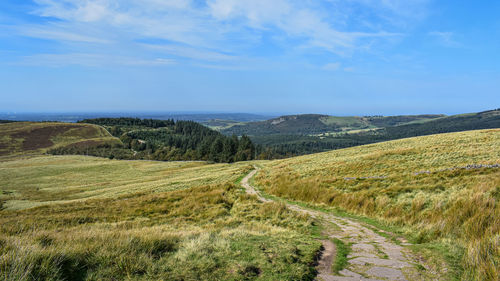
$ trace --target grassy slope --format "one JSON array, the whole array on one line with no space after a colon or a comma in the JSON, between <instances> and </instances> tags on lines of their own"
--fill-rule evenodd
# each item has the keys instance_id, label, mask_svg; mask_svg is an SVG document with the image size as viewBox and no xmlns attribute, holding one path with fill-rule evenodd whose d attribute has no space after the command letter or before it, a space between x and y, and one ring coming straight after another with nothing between
<instances>
[{"instance_id":1,"label":"grassy slope","mask_svg":"<svg viewBox=\"0 0 500 281\"><path fill-rule=\"evenodd\" d=\"M392 139L404 138L418 136L442 133L464 131L481 129L500 128L500 109L495 109L476 113L462 114L443 117L430 120L426 122L412 123L402 124L398 126L386 127L384 134L385 134Z\"/></svg>"},{"instance_id":2,"label":"grassy slope","mask_svg":"<svg viewBox=\"0 0 500 281\"><path fill-rule=\"evenodd\" d=\"M314 240L316 228L309 219L287 210L280 204L262 204L246 196L233 183L250 169L250 163L208 165L201 162L120 161L78 156L23 156L18 152L0 162L0 202L4 204L0 219L0 278L24 280L36 276L54 280L161 279L176 280L225 279L306 279L313 277L312 264L320 243ZM500 164L500 129L437 135L400 140L269 162L258 162L265 167L256 181L271 194L324 206L335 206L397 225L413 237L414 241L434 250L446 249L445 254L465 252L462 263L465 279L492 280L498 275L500 235L499 230L500 169L492 168L443 170L470 164ZM54 142L66 144L76 140L72 135L71 140ZM44 148L27 153L41 153ZM382 177L362 179L358 177Z\"/></svg>"},{"instance_id":3,"label":"grassy slope","mask_svg":"<svg viewBox=\"0 0 500 281\"><path fill-rule=\"evenodd\" d=\"M121 143L118 139L111 136L106 130L99 126L87 124L61 123L54 123L46 122L42 123L30 122L15 122L13 123L0 124L0 157L4 157L31 154L38 154L43 153L52 148L85 142L104 143Z\"/></svg>"},{"instance_id":4,"label":"grassy slope","mask_svg":"<svg viewBox=\"0 0 500 281\"><path fill-rule=\"evenodd\" d=\"M444 245L456 253L465 252L462 263L464 270L463 277L467 279L493 280L499 275L500 261L500 168L460 169L446 169L474 164L500 164L500 129L445 134L405 139L292 158L278 161L267 162L257 181L270 194L296 200L318 204L324 206L336 206L351 212L376 218L400 226L413 235L414 243L436 243L437 247Z\"/></svg>"},{"instance_id":5,"label":"grassy slope","mask_svg":"<svg viewBox=\"0 0 500 281\"><path fill-rule=\"evenodd\" d=\"M245 122L229 120L217 119L213 119L206 121L200 123L214 130L220 131L231 127L237 125L243 125Z\"/></svg>"},{"instance_id":6,"label":"grassy slope","mask_svg":"<svg viewBox=\"0 0 500 281\"><path fill-rule=\"evenodd\" d=\"M350 127L365 128L369 126L370 126L368 122L364 122L362 118L358 117L342 117L332 116L328 116L326 117L320 117L319 120L325 124L330 126L337 127L343 127L352 128Z\"/></svg>"},{"instance_id":7,"label":"grassy slope","mask_svg":"<svg viewBox=\"0 0 500 281\"><path fill-rule=\"evenodd\" d=\"M247 163L210 165L200 162L121 161L79 156L40 156L0 162L0 181L4 199L8 208L0 211L0 279L9 280L123 280L240 280L244 279L273 280L280 279L311 280L314 275L313 262L321 244L313 238L316 228L308 217L290 211L278 203L262 204L233 184L252 167ZM40 203L45 205L32 208Z\"/></svg>"},{"instance_id":8,"label":"grassy slope","mask_svg":"<svg viewBox=\"0 0 500 281\"><path fill-rule=\"evenodd\" d=\"M0 278L7 280L254 280L313 280L312 262L321 244L310 237L315 230L309 218L297 214L276 203L263 204L246 195L238 188L229 184L196 187L186 190L158 193L140 194L112 199L92 199L84 203L58 204L20 211L3 211L0 220Z\"/></svg>"},{"instance_id":9,"label":"grassy slope","mask_svg":"<svg viewBox=\"0 0 500 281\"><path fill-rule=\"evenodd\" d=\"M159 192L180 189L207 184L216 184L235 181L245 170L249 165L241 162L233 165L221 164L208 165L204 162L174 162L142 161L138 160L128 161L110 160L101 158L81 156L40 156L26 159L24 158L0 163L0 183L2 181L0 199L4 200L4 207L10 209L20 209L57 202L61 203L78 200L93 198L110 198L126 194L141 192Z\"/></svg>"}]
</instances>

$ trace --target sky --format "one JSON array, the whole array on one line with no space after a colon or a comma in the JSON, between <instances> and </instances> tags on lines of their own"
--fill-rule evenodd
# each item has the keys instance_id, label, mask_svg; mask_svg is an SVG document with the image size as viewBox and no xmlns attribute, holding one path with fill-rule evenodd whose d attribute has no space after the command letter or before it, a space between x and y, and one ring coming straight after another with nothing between
<instances>
[{"instance_id":1,"label":"sky","mask_svg":"<svg viewBox=\"0 0 500 281\"><path fill-rule=\"evenodd\" d=\"M500 1L438 0L150 0L0 0L0 112L89 112L160 111L280 113L319 113L337 115L384 115L434 113L452 114L500 108Z\"/></svg>"}]
</instances>

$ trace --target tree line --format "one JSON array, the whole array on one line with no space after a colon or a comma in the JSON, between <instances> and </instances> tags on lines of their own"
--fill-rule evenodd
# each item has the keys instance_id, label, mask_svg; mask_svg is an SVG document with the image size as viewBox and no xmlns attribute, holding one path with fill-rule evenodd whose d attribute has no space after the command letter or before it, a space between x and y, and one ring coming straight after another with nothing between
<instances>
[{"instance_id":1,"label":"tree line","mask_svg":"<svg viewBox=\"0 0 500 281\"><path fill-rule=\"evenodd\" d=\"M245 135L240 137L234 136L226 136L220 133L193 121L184 121L126 118L99 118L95 119L86 119L78 122L100 125L104 127L114 136L119 137L123 145L119 150L116 146L110 147L103 144L91 147L81 147L75 146L53 149L48 153L57 154L84 154L123 159L143 159L168 161L173 160L203 160L217 162L230 162L251 160L255 158L256 149L250 138Z\"/></svg>"},{"instance_id":2,"label":"tree line","mask_svg":"<svg viewBox=\"0 0 500 281\"><path fill-rule=\"evenodd\" d=\"M135 126L142 127L157 128L174 126L176 122L172 119L163 120L153 119L147 119L133 118L121 117L119 118L104 118L86 119L78 121L77 123L87 123L104 126L112 126L131 127Z\"/></svg>"}]
</instances>

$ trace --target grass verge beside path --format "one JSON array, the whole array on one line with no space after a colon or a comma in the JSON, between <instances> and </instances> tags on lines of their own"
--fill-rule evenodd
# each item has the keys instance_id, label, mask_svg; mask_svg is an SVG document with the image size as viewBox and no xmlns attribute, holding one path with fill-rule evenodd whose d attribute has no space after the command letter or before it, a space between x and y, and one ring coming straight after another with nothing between
<instances>
[{"instance_id":1,"label":"grass verge beside path","mask_svg":"<svg viewBox=\"0 0 500 281\"><path fill-rule=\"evenodd\" d=\"M429 253L448 258L455 275L464 280L498 280L500 273L500 129L488 129L417 137L338 150L263 163L263 168L254 180L269 194L322 207L336 207L347 212L375 219L398 229L417 245L429 245Z\"/></svg>"},{"instance_id":2,"label":"grass verge beside path","mask_svg":"<svg viewBox=\"0 0 500 281\"><path fill-rule=\"evenodd\" d=\"M452 241L437 241L425 242L419 241L418 231L412 230L406 227L402 227L369 217L353 214L339 208L317 205L310 203L292 200L271 195L265 192L256 182L255 177L250 180L250 184L256 188L262 197L275 201L298 206L305 209L314 210L344 218L351 219L361 223L378 234L389 239L393 242L399 245L403 242L407 241L413 244L407 246L418 256L434 267L438 268L442 267L443 263L447 265L448 275L449 280L461 280L464 271L462 261L464 257L465 249ZM262 165L255 165L261 169Z\"/></svg>"},{"instance_id":3,"label":"grass verge beside path","mask_svg":"<svg viewBox=\"0 0 500 281\"><path fill-rule=\"evenodd\" d=\"M332 269L334 273L339 274L339 272L343 270L348 264L348 259L347 257L351 251L351 249L349 245L344 243L342 240L335 238L334 237L333 241L336 246L336 256L334 264L332 265Z\"/></svg>"}]
</instances>

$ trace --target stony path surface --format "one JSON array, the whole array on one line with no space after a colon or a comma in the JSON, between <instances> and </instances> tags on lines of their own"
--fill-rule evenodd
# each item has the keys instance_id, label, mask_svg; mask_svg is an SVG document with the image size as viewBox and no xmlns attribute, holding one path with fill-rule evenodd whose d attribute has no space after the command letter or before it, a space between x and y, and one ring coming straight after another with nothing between
<instances>
[{"instance_id":1,"label":"stony path surface","mask_svg":"<svg viewBox=\"0 0 500 281\"><path fill-rule=\"evenodd\" d=\"M370 228L350 219L338 217L333 215L288 204L287 206L291 209L308 214L324 221L328 231L327 235L331 238L336 238L341 240L346 244L350 245L352 250L348 257L349 262L348 266L337 274L332 272L331 267L335 259L335 245L329 240L322 241L324 249L320 260L317 267L318 273L317 279L325 281L344 281L375 280L440 280L438 273L432 271L423 265L427 270L423 271L417 269L418 259L404 246L408 245L406 241L402 241L398 245L391 240L379 234ZM246 190L248 194L256 195L261 201L266 202L272 201L261 196L255 188L249 184L249 180L257 173L258 167L241 180L241 184Z\"/></svg>"}]
</instances>

